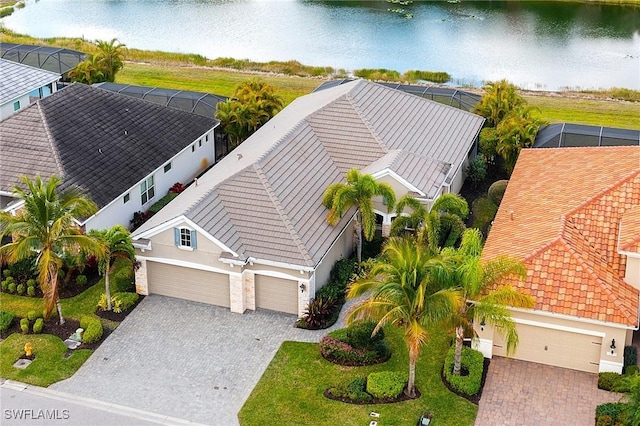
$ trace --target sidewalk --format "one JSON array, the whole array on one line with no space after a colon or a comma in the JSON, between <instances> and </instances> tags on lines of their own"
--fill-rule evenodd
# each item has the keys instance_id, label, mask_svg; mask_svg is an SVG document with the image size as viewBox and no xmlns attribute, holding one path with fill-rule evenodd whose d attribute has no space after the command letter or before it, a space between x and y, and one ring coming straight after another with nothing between
<instances>
[{"instance_id":1,"label":"sidewalk","mask_svg":"<svg viewBox=\"0 0 640 426\"><path fill-rule=\"evenodd\" d=\"M0 403L2 410L0 423L4 426L33 425L83 426L90 425L95 426L130 425L141 426L162 424L167 425L197 425L192 422L109 403L98 401L45 388L23 384L15 381L7 380L0 385Z\"/></svg>"}]
</instances>

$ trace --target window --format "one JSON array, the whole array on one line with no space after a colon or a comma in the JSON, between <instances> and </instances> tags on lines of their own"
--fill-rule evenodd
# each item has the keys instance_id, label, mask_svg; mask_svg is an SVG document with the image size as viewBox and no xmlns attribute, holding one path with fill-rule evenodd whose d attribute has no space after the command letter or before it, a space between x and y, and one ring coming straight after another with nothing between
<instances>
[{"instance_id":1,"label":"window","mask_svg":"<svg viewBox=\"0 0 640 426\"><path fill-rule=\"evenodd\" d=\"M130 194L128 193L124 195L123 199L124 203L125 203L129 202L130 198Z\"/></svg>"},{"instance_id":2,"label":"window","mask_svg":"<svg viewBox=\"0 0 640 426\"><path fill-rule=\"evenodd\" d=\"M14 111L18 111L20 108L20 101L15 101L13 105L13 107Z\"/></svg>"},{"instance_id":3,"label":"window","mask_svg":"<svg viewBox=\"0 0 640 426\"><path fill-rule=\"evenodd\" d=\"M172 167L172 163L170 162L168 163L164 166L164 173L166 173L170 171Z\"/></svg>"},{"instance_id":4,"label":"window","mask_svg":"<svg viewBox=\"0 0 640 426\"><path fill-rule=\"evenodd\" d=\"M196 231L186 228L174 228L174 234L175 244L178 248L191 249L196 249Z\"/></svg>"},{"instance_id":5,"label":"window","mask_svg":"<svg viewBox=\"0 0 640 426\"><path fill-rule=\"evenodd\" d=\"M141 183L141 200L143 206L145 204L153 198L155 194L154 189L154 181L153 176L151 176Z\"/></svg>"}]
</instances>

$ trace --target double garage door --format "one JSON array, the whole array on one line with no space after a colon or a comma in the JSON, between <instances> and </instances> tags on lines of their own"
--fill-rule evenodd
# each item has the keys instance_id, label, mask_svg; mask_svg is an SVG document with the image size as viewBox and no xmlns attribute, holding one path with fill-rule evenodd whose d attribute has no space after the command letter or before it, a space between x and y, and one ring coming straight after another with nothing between
<instances>
[{"instance_id":1,"label":"double garage door","mask_svg":"<svg viewBox=\"0 0 640 426\"><path fill-rule=\"evenodd\" d=\"M550 365L595 373L599 372L599 363L602 346L602 337L588 335L523 324L517 324L519 344L515 353L511 357L517 359ZM506 345L500 335L496 332L493 345L493 355L506 356Z\"/></svg>"},{"instance_id":2,"label":"double garage door","mask_svg":"<svg viewBox=\"0 0 640 426\"><path fill-rule=\"evenodd\" d=\"M148 289L149 293L163 295L226 307L230 307L230 290L229 275L149 261L147 263ZM256 307L298 315L298 291L297 281L289 280L262 275L255 275L255 295Z\"/></svg>"},{"instance_id":3,"label":"double garage door","mask_svg":"<svg viewBox=\"0 0 640 426\"><path fill-rule=\"evenodd\" d=\"M229 275L212 272L148 261L147 265L148 283L148 290L150 294L157 294L184 299L226 307L230 307L230 288Z\"/></svg>"}]
</instances>

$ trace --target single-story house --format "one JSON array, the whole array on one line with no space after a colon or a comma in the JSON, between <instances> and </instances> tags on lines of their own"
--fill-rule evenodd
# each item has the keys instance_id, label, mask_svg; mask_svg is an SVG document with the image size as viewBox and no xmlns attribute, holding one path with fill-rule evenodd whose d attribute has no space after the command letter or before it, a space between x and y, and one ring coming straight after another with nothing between
<instances>
[{"instance_id":1,"label":"single-story house","mask_svg":"<svg viewBox=\"0 0 640 426\"><path fill-rule=\"evenodd\" d=\"M86 230L108 228L118 223L128 227L135 212L147 210L153 203L163 197L176 182L189 183L215 162L214 130L219 124L217 120L82 84L72 84L66 88L34 103L0 123L0 209L16 212L22 203L12 197L12 190L22 175L33 177L38 174L45 178L56 175L63 179L62 189L72 185L81 186L99 207L99 212L88 218L76 218Z\"/></svg>"},{"instance_id":2,"label":"single-story house","mask_svg":"<svg viewBox=\"0 0 640 426\"><path fill-rule=\"evenodd\" d=\"M2 77L0 80L0 120L3 120L24 108L36 100L48 96L57 91L57 83L61 78L60 74L49 71L36 68L26 65L4 59L0 59L0 74Z\"/></svg>"},{"instance_id":3,"label":"single-story house","mask_svg":"<svg viewBox=\"0 0 640 426\"><path fill-rule=\"evenodd\" d=\"M621 371L623 366L623 348L632 342L633 332L638 329L640 274L640 147L597 147L526 149L521 152L483 251L483 259L491 259L501 255L510 255L522 260L527 268L526 280L513 284L536 300L532 310L510 309L517 326L520 342L513 358L590 372ZM475 325L479 336L475 343L486 357L506 356L506 347L500 335L490 326L481 323Z\"/></svg>"},{"instance_id":4,"label":"single-story house","mask_svg":"<svg viewBox=\"0 0 640 426\"><path fill-rule=\"evenodd\" d=\"M428 206L442 193L459 191L469 159L475 154L478 134L484 121L482 117L371 82L357 80L298 98L202 176L199 180L133 233L139 265L136 276L137 291L143 294L160 294L228 307L237 313L261 308L301 315L316 291L326 284L335 261L350 255L353 245L352 209L335 227L326 223L326 208L320 202L327 185L343 180L347 171L355 167L392 186L398 197L411 192ZM381 197L373 201L383 233L388 232L394 213L389 213Z\"/></svg>"}]
</instances>

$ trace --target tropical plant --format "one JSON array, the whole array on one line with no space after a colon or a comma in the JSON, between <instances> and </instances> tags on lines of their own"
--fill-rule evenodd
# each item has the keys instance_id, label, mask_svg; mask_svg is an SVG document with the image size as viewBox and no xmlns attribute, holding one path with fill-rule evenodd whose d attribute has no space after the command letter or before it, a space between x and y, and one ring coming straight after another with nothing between
<instances>
[{"instance_id":1,"label":"tropical plant","mask_svg":"<svg viewBox=\"0 0 640 426\"><path fill-rule=\"evenodd\" d=\"M419 244L411 237L391 237L383 249L383 256L377 260L367 276L353 284L349 289L348 298L355 298L369 293L368 298L353 307L348 313L347 325L359 320L371 320L377 322L373 335L389 323L395 325L403 329L403 337L409 351L409 372L406 394L410 397L415 397L415 366L422 346L429 338L429 329L459 311L463 296L457 289L440 287L438 284L441 280L435 278L448 270L436 253L423 245Z\"/></svg>"},{"instance_id":2,"label":"tropical plant","mask_svg":"<svg viewBox=\"0 0 640 426\"><path fill-rule=\"evenodd\" d=\"M640 425L640 374L635 374L632 376L627 376L625 380L629 390L625 395L626 399L626 403L624 408L624 412L626 415L627 424L634 425Z\"/></svg>"},{"instance_id":3,"label":"tropical plant","mask_svg":"<svg viewBox=\"0 0 640 426\"><path fill-rule=\"evenodd\" d=\"M505 169L509 175L513 170L520 152L524 148L528 148L533 147L538 130L540 126L543 122L535 118L531 115L531 108L524 108L526 109L517 110L508 115L497 125L496 130L497 141L496 152L503 158Z\"/></svg>"},{"instance_id":4,"label":"tropical plant","mask_svg":"<svg viewBox=\"0 0 640 426\"><path fill-rule=\"evenodd\" d=\"M64 321L58 295L59 287L59 271L62 266L64 253L85 252L100 254L103 250L96 241L83 233L75 223L73 218L86 218L97 210L96 205L77 188L71 187L62 192L57 191L61 181L58 177L51 177L46 183L38 175L33 181L23 176L21 180L26 189L16 186L13 191L14 195L24 201L24 207L14 216L7 212L0 212L0 237L11 234L13 241L0 247L0 253L4 254L9 262L13 262L30 257L35 251L38 255L35 260L40 286L44 294L45 308L45 319L49 319L54 306L57 307L60 323Z\"/></svg>"},{"instance_id":5,"label":"tropical plant","mask_svg":"<svg viewBox=\"0 0 640 426\"><path fill-rule=\"evenodd\" d=\"M94 56L104 74L105 80L109 82L114 82L116 73L122 69L124 65L126 46L118 42L118 41L115 37L109 41L96 40L96 44L98 51Z\"/></svg>"},{"instance_id":6,"label":"tropical plant","mask_svg":"<svg viewBox=\"0 0 640 426\"><path fill-rule=\"evenodd\" d=\"M518 88L506 80L499 80L501 81L487 83L483 88L485 93L480 101L474 109L474 112L486 118L488 127L496 127L501 121L515 110L526 107L527 103L525 99L517 92Z\"/></svg>"},{"instance_id":7,"label":"tropical plant","mask_svg":"<svg viewBox=\"0 0 640 426\"><path fill-rule=\"evenodd\" d=\"M327 215L327 222L332 225L337 225L343 215L353 207L358 207L355 223L357 238L357 256L358 262L362 262L362 243L363 237L370 241L375 235L376 218L372 198L376 196L382 196L386 201L388 212L392 211L395 201L395 193L389 184L377 182L371 175L365 174L354 168L346 172L346 183L339 182L329 185L324 192L322 199L323 205L330 210Z\"/></svg>"},{"instance_id":8,"label":"tropical plant","mask_svg":"<svg viewBox=\"0 0 640 426\"><path fill-rule=\"evenodd\" d=\"M482 242L482 236L479 230L473 228L465 231L462 237L462 243L457 250L444 250L441 256L454 259L455 269L454 274L442 274L447 279L453 277L455 281L448 284L452 287L461 289L465 303L458 304L458 309L450 319L451 324L455 330L455 357L453 374L459 375L461 370L461 356L465 333L475 333L473 326L474 321L479 322L483 321L495 327L499 333L504 336L507 346L507 353L513 353L518 343L518 337L515 323L512 319L508 307L532 308L535 302L529 295L523 294L508 284L509 280L526 278L526 269L523 263L519 260L507 257L499 257L485 262L481 260Z\"/></svg>"},{"instance_id":9,"label":"tropical plant","mask_svg":"<svg viewBox=\"0 0 640 426\"><path fill-rule=\"evenodd\" d=\"M110 268L113 261L118 258L124 258L133 261L135 257L135 252L129 231L121 225L116 225L107 230L91 230L89 235L97 240L103 248L102 255L99 262L99 271L105 278L106 303L107 302L106 310L111 311L112 309L110 289Z\"/></svg>"},{"instance_id":10,"label":"tropical plant","mask_svg":"<svg viewBox=\"0 0 640 426\"><path fill-rule=\"evenodd\" d=\"M75 68L69 71L69 77L73 82L77 82L89 85L106 81L105 73L102 67L103 66L96 55L92 55L86 60L78 63Z\"/></svg>"}]
</instances>

